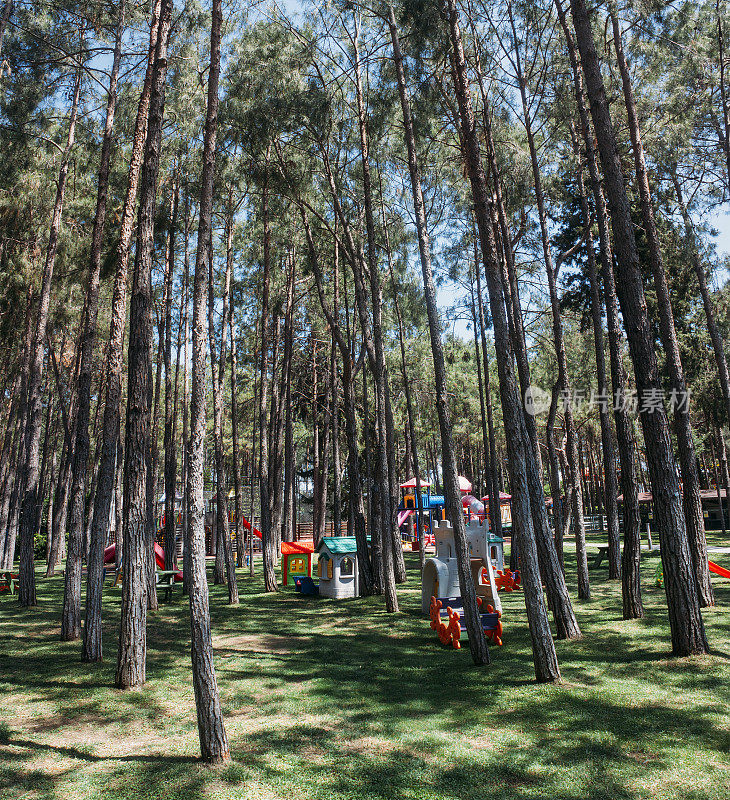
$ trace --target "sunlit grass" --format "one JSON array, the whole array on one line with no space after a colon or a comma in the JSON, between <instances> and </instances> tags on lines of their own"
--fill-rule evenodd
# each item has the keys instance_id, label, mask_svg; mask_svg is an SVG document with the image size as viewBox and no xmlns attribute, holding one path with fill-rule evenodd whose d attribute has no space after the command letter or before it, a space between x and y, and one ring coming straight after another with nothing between
<instances>
[{"instance_id":1,"label":"sunlit grass","mask_svg":"<svg viewBox=\"0 0 730 800\"><path fill-rule=\"evenodd\" d=\"M606 569L592 570L593 601L575 604L585 638L557 644L564 682L558 686L535 685L522 593L504 594L505 646L492 650L493 665L475 671L467 650L442 649L420 612L417 560L408 553L409 582L399 589L402 614L387 616L380 597L338 602L299 597L288 590L265 596L259 579L240 574L241 607L228 608L225 587L210 587L217 671L233 758L232 765L213 770L200 766L189 660L187 606L180 593L149 617L147 684L143 690L123 693L113 689L120 590L109 590L105 599L104 664L91 666L80 664L80 644L58 641L62 579L39 580L39 608L21 611L12 598L0 596L0 799L8 798L269 798L474 798L727 798L730 794L728 751L730 744L730 582L715 581L720 606L704 614L713 653L703 658L671 659L663 591L652 585L657 559L643 561L645 620L626 622L620 618L620 586L608 582ZM716 561L730 566L730 556L717 556ZM572 551L566 553L572 579Z\"/></svg>"}]
</instances>

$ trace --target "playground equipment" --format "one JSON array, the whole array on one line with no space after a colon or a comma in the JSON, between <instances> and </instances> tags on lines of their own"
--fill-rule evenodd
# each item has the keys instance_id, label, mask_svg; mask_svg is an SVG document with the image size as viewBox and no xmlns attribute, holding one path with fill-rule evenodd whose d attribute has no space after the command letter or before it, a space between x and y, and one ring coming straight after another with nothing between
<instances>
[{"instance_id":1,"label":"playground equipment","mask_svg":"<svg viewBox=\"0 0 730 800\"><path fill-rule=\"evenodd\" d=\"M359 597L359 581L358 558L356 540L354 536L341 536L339 537L323 537L316 548L319 555L318 561L319 595L335 599Z\"/></svg>"},{"instance_id":2,"label":"playground equipment","mask_svg":"<svg viewBox=\"0 0 730 800\"><path fill-rule=\"evenodd\" d=\"M296 579L295 582L295 592L297 592L307 596L319 596L319 587L314 582L310 576L304 576Z\"/></svg>"},{"instance_id":3,"label":"playground equipment","mask_svg":"<svg viewBox=\"0 0 730 800\"><path fill-rule=\"evenodd\" d=\"M485 515L485 507L483 503L471 494L464 494L462 497L462 504L467 522L473 519L484 519Z\"/></svg>"},{"instance_id":4,"label":"playground equipment","mask_svg":"<svg viewBox=\"0 0 730 800\"><path fill-rule=\"evenodd\" d=\"M500 491L499 495L500 513L501 521L503 529L511 529L512 525L511 510L511 495ZM484 514L488 519L490 514L489 508L490 506L490 499L488 495L480 499L484 506Z\"/></svg>"},{"instance_id":5,"label":"playground equipment","mask_svg":"<svg viewBox=\"0 0 730 800\"><path fill-rule=\"evenodd\" d=\"M165 570L165 556L163 548L159 544L155 543L154 546L155 557L157 568L161 570ZM115 561L116 553L116 544L110 544L104 551L104 564L110 564ZM180 583L183 579L183 575L182 571L178 570L175 575L175 580Z\"/></svg>"},{"instance_id":6,"label":"playground equipment","mask_svg":"<svg viewBox=\"0 0 730 800\"><path fill-rule=\"evenodd\" d=\"M730 579L730 570L720 566L714 562L708 560L708 567L710 572L726 579ZM664 585L663 567L660 562L655 569L655 585L661 589Z\"/></svg>"},{"instance_id":7,"label":"playground equipment","mask_svg":"<svg viewBox=\"0 0 730 800\"><path fill-rule=\"evenodd\" d=\"M428 615L432 599L461 597L453 529L450 521L441 521L433 528L436 542L436 555L425 562L422 580L422 612ZM502 540L496 541L499 537L490 537L489 527L486 521L472 521L466 527L466 534L470 557L472 578L478 596L490 602L497 611L501 612L501 602L498 594L490 549L493 545L501 552Z\"/></svg>"},{"instance_id":8,"label":"playground equipment","mask_svg":"<svg viewBox=\"0 0 730 800\"><path fill-rule=\"evenodd\" d=\"M511 592L521 588L521 577L519 571L513 571L508 568L496 570L495 581L498 591Z\"/></svg>"},{"instance_id":9,"label":"playground equipment","mask_svg":"<svg viewBox=\"0 0 730 800\"><path fill-rule=\"evenodd\" d=\"M711 561L708 561L709 571L721 577L725 578L730 579L730 570L722 567Z\"/></svg>"},{"instance_id":10,"label":"playground equipment","mask_svg":"<svg viewBox=\"0 0 730 800\"><path fill-rule=\"evenodd\" d=\"M298 542L282 542L281 548L282 560L282 576L284 585L296 585L297 581L303 577L307 577L311 578L312 570L312 555L314 551L313 543L300 541Z\"/></svg>"},{"instance_id":11,"label":"playground equipment","mask_svg":"<svg viewBox=\"0 0 730 800\"><path fill-rule=\"evenodd\" d=\"M441 614L445 600L432 597L429 612L431 628L436 631L438 637L442 644L451 646L455 649L461 649L460 639L466 628L461 621L463 606L461 597L449 598L446 610L447 615L446 620L442 619ZM501 611L497 611L490 603L484 606L483 598L478 597L477 602L480 608L484 608L485 612L480 614L482 627L488 639L498 646L502 645L502 634Z\"/></svg>"},{"instance_id":12,"label":"playground equipment","mask_svg":"<svg viewBox=\"0 0 730 800\"><path fill-rule=\"evenodd\" d=\"M415 522L415 537L411 543L411 549L416 551L420 549L422 542L425 548L433 544L432 529L434 522L445 518L444 506L445 501L443 496L430 494L430 483L426 480L421 480L420 484L422 492L421 501L422 515L419 519L415 477L400 485L401 495L398 517L398 525L399 529L412 517Z\"/></svg>"}]
</instances>

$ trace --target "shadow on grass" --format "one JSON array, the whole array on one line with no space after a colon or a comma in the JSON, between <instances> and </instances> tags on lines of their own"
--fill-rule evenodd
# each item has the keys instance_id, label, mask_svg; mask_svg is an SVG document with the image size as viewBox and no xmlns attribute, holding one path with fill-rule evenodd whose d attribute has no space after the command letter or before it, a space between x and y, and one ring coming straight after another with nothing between
<instances>
[{"instance_id":1,"label":"shadow on grass","mask_svg":"<svg viewBox=\"0 0 730 800\"><path fill-rule=\"evenodd\" d=\"M468 653L440 647L419 609L420 593L412 571L408 585L398 588L404 613L392 617L383 611L381 597L338 602L302 598L288 591L266 596L248 578L240 581L241 607L225 606L226 587L211 587L211 614L216 643L216 665L236 763L220 772L207 772L190 757L148 753L108 757L76 747L38 742L16 733L0 738L0 795L33 790L40 798L60 798L58 786L73 779L68 770L49 775L33 766L39 756L77 761L76 771L93 772L91 798L178 798L194 800L209 795L218 779L243 796L253 784L269 787L274 797L445 798L480 800L491 793L506 797L615 798L622 800L643 796L632 780L673 768L680 744L692 752L724 759L730 749L728 734L720 722L730 700L727 677L713 659L671 659L668 654L668 629L660 591L646 591L648 617L639 621L621 621L616 584L594 577L596 599L590 604L576 604L584 639L557 644L566 684L559 686L536 686L522 594L504 597L505 646L492 649L493 665L474 670ZM195 732L194 709L183 722L170 716L170 698L190 684L188 610L179 597L148 617L148 686L140 692L120 692L112 688L117 628L107 623L104 632L105 663L90 667L79 662L80 643L59 643L57 629L62 584L54 578L42 584L41 607L27 612L1 605L0 647L9 651L0 671L0 691L23 693L54 710L33 720L29 732L41 734L76 724L114 728L141 718L156 727ZM727 640L726 611L705 615L716 637ZM118 616L118 593L105 596L105 621ZM683 798L701 790L688 786ZM719 593L727 604L730 593Z\"/></svg>"}]
</instances>

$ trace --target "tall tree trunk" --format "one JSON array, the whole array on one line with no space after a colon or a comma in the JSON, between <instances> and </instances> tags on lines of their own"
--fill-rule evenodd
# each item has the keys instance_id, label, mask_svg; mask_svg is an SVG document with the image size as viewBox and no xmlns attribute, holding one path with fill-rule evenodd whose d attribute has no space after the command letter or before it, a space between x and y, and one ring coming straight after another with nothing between
<instances>
[{"instance_id":1,"label":"tall tree trunk","mask_svg":"<svg viewBox=\"0 0 730 800\"><path fill-rule=\"evenodd\" d=\"M96 208L91 243L91 255L85 305L85 315L82 322L80 340L80 368L77 389L77 415L73 449L68 530L68 548L64 581L64 595L61 625L61 639L66 641L78 639L81 634L81 566L87 467L90 447L89 426L94 349L96 340L101 262L111 161L112 132L116 108L117 84L125 23L126 3L121 1L116 34L99 168ZM98 584L103 581L103 544L100 552L97 547L89 561L88 582Z\"/></svg>"},{"instance_id":2,"label":"tall tree trunk","mask_svg":"<svg viewBox=\"0 0 730 800\"><path fill-rule=\"evenodd\" d=\"M398 612L398 606L392 540L395 524L396 509L393 502L388 459L387 424L386 371L382 327L382 290L376 248L366 111L362 86L360 56L358 48L359 24L356 19L356 30L353 39L355 59L355 85L363 187L363 194L367 239L367 253L372 309L372 350L369 354L376 396L377 434L377 477L379 498L381 503L380 534L382 553L385 603L387 612Z\"/></svg>"},{"instance_id":3,"label":"tall tree trunk","mask_svg":"<svg viewBox=\"0 0 730 800\"><path fill-rule=\"evenodd\" d=\"M355 385L355 372L349 340L345 338L338 318L328 305L324 293L322 272L308 220L304 208L299 206L309 249L311 267L314 274L320 304L340 351L342 362L343 407L348 454L349 503L354 521L354 531L358 555L359 584L361 596L373 594L374 582L373 570L368 549L357 428ZM367 440L367 406L365 406L364 423L365 436Z\"/></svg>"},{"instance_id":4,"label":"tall tree trunk","mask_svg":"<svg viewBox=\"0 0 730 800\"><path fill-rule=\"evenodd\" d=\"M232 268L232 251L228 248L222 305L220 359L216 352L216 329L214 315L214 281L212 251L212 246L209 261L208 306L209 341L213 403L214 462L216 475L216 514L218 549L223 551L225 566L229 605L237 605L239 601L229 524L223 444L223 396L225 372L225 356L227 349L227 333L228 301Z\"/></svg>"},{"instance_id":5,"label":"tall tree trunk","mask_svg":"<svg viewBox=\"0 0 730 800\"><path fill-rule=\"evenodd\" d=\"M120 454L123 449L120 434L122 389L123 345L126 321L127 276L139 179L146 137L155 58L160 30L160 12L161 0L155 0L150 21L150 33L146 71L136 116L126 191L120 225L119 241L116 250L116 269L113 291L106 371L104 412L102 427L102 443L91 533L92 549L99 547L99 542L106 543L113 497L119 481L118 473L123 462ZM84 658L89 661L100 661L102 657L101 624L102 592L90 592L87 584L87 598L85 619ZM116 510L117 559L120 565L123 546L123 537L119 522L125 503L116 501L114 505Z\"/></svg>"},{"instance_id":6,"label":"tall tree trunk","mask_svg":"<svg viewBox=\"0 0 730 800\"><path fill-rule=\"evenodd\" d=\"M714 606L714 597L710 578L698 473L689 406L689 400L674 322L669 290L656 226L647 170L633 89L622 43L622 36L614 2L610 0L609 5L614 37L614 45L621 75L635 165L644 230L648 242L649 260L653 276L659 314L661 339L666 354L674 400L674 419L682 481L682 499L686 523L686 532L690 548L701 606Z\"/></svg>"},{"instance_id":7,"label":"tall tree trunk","mask_svg":"<svg viewBox=\"0 0 730 800\"><path fill-rule=\"evenodd\" d=\"M560 474L560 465L554 437L554 429L559 396L559 387L557 383L553 387L551 400L546 427L546 442L550 469L549 476L553 509L553 525L556 548L561 565L564 569L563 525L564 521Z\"/></svg>"},{"instance_id":8,"label":"tall tree trunk","mask_svg":"<svg viewBox=\"0 0 730 800\"><path fill-rule=\"evenodd\" d=\"M330 416L332 423L332 440L333 494L332 500L333 516L333 531L336 536L341 535L341 490L339 417L340 411L337 362L337 353L336 344L333 337L331 345L330 364L330 397L331 407ZM334 306L337 314L338 303L336 298ZM339 283L336 273L336 283Z\"/></svg>"},{"instance_id":9,"label":"tall tree trunk","mask_svg":"<svg viewBox=\"0 0 730 800\"><path fill-rule=\"evenodd\" d=\"M654 350L630 208L597 53L594 44L590 17L584 0L571 0L572 13L600 155L611 218L616 256L616 288L626 329L639 394L644 397L648 391L661 392L656 354ZM708 648L700 608L693 566L682 509L681 489L679 484L666 414L663 405L652 413L642 410L641 415L656 513L663 536L661 551L669 613L673 652L678 655L706 652Z\"/></svg>"},{"instance_id":10,"label":"tall tree trunk","mask_svg":"<svg viewBox=\"0 0 730 800\"><path fill-rule=\"evenodd\" d=\"M279 381L274 384L276 391L272 393L271 460L270 476L271 521L276 543L276 552L278 557L281 547L282 522L284 509L284 496L283 487L285 466L284 453L285 422L286 414L285 404L287 393L287 388L290 384L293 346L294 295L296 272L296 251L291 247L287 255L288 265L286 283L286 297L284 311L284 346Z\"/></svg>"},{"instance_id":11,"label":"tall tree trunk","mask_svg":"<svg viewBox=\"0 0 730 800\"><path fill-rule=\"evenodd\" d=\"M172 0L162 0L154 59L144 157L140 175L140 199L137 228L137 244L130 297L130 330L128 352L128 383L125 440L124 509L123 518L124 564L122 587L121 620L116 677L116 687L126 689L143 685L146 679L146 622L148 602L148 494L151 414L153 397L151 352L152 346L152 268L156 191L163 123L167 66L167 47L170 29L172 8Z\"/></svg>"},{"instance_id":12,"label":"tall tree trunk","mask_svg":"<svg viewBox=\"0 0 730 800\"><path fill-rule=\"evenodd\" d=\"M544 501L543 479L540 446L535 417L530 414L522 414L531 447L526 452L526 465L533 529L542 577L545 583L550 607L556 624L558 638L578 638L581 634L569 596L561 563L550 528ZM512 340L523 397L531 385L530 373L516 270L514 260L514 247L508 225L491 125L488 99L483 87L479 62L477 57L477 71L483 104L483 120L487 143L487 154L496 202L488 210L501 277L502 289L507 307L508 332ZM517 569L519 557L518 547L519 535L513 514L510 560L510 568ZM503 263L499 264L499 238L504 256ZM486 354L486 346L483 341L483 353Z\"/></svg>"},{"instance_id":13,"label":"tall tree trunk","mask_svg":"<svg viewBox=\"0 0 730 800\"><path fill-rule=\"evenodd\" d=\"M228 320L230 343L230 379L232 446L233 473L234 483L234 502L236 549L236 566L240 568L244 566L245 547L242 520L243 510L243 495L241 479L241 471L238 435L238 390L236 340L234 326L234 291L229 295ZM233 219L232 213L228 220L227 243L227 250L232 259L232 247Z\"/></svg>"},{"instance_id":14,"label":"tall tree trunk","mask_svg":"<svg viewBox=\"0 0 730 800\"><path fill-rule=\"evenodd\" d=\"M485 264L494 330L500 380L503 415L509 457L510 481L513 499L513 510L517 531L526 608L531 636L536 679L541 682L560 680L560 673L544 600L531 513L526 460L531 446L526 428L512 362L513 353L504 306L504 293L489 209L489 200L469 89L456 0L446 0L446 11L452 48L453 70L465 159L473 197L482 253Z\"/></svg>"},{"instance_id":15,"label":"tall tree trunk","mask_svg":"<svg viewBox=\"0 0 730 800\"><path fill-rule=\"evenodd\" d=\"M422 574L425 564L425 545L423 535L423 509L421 479L413 409L410 387L410 382L407 369L403 318L398 297L398 288L395 283L389 240L387 246L389 270L398 324L398 333L400 349L402 377L406 402L407 422L409 435L410 459L412 463L415 480L416 508L416 537L419 548L419 569ZM399 45L396 28L395 34L394 53L395 55L395 45ZM384 218L383 222L386 235L388 241L387 225ZM406 94L406 103L408 99Z\"/></svg>"},{"instance_id":16,"label":"tall tree trunk","mask_svg":"<svg viewBox=\"0 0 730 800\"><path fill-rule=\"evenodd\" d=\"M451 506L460 590L462 596L471 654L475 665L484 665L490 662L488 649L481 623L474 584L471 578L471 568L459 488L447 391L445 365L431 261L431 257L426 215L418 164L410 105L403 69L403 62L393 9L389 4L389 24L403 117L410 175L429 328L436 389L436 401L442 447L443 471L447 504Z\"/></svg>"},{"instance_id":17,"label":"tall tree trunk","mask_svg":"<svg viewBox=\"0 0 730 800\"><path fill-rule=\"evenodd\" d=\"M184 332L183 377L183 391L182 462L181 479L183 499L183 523L182 527L183 543L183 593L188 595L191 582L191 562L188 532L190 523L189 511L191 506L188 491L189 459L189 370L188 366L189 360L189 235L191 226L190 203L189 191L186 186L185 195L184 276L183 302Z\"/></svg>"},{"instance_id":18,"label":"tall tree trunk","mask_svg":"<svg viewBox=\"0 0 730 800\"><path fill-rule=\"evenodd\" d=\"M15 552L15 542L16 528L11 533L11 506L14 494L18 495L22 472L18 467L25 439L24 433L27 414L27 394L30 363L30 348L25 348L22 354L20 373L16 383L15 413L10 415L5 438L6 445L2 453L7 455L4 468L2 503L0 510L0 536L2 540L3 548L0 552L0 564L4 570L12 570ZM25 316L24 339L27 342L31 340L33 324L34 286L32 282L28 286ZM8 440L10 424L14 417L15 421L12 439Z\"/></svg>"},{"instance_id":19,"label":"tall tree trunk","mask_svg":"<svg viewBox=\"0 0 730 800\"><path fill-rule=\"evenodd\" d=\"M481 355L484 377L484 395L487 420L487 431L489 442L489 458L484 460L488 465L488 487L490 514L490 528L497 537L503 537L501 513L501 506L499 484L499 468L497 456L492 404L491 399L489 360L486 335L486 325L482 295L481 280L481 267L477 261L475 253L476 295L478 310L478 322L481 346ZM475 230L475 248L477 241L477 234Z\"/></svg>"},{"instance_id":20,"label":"tall tree trunk","mask_svg":"<svg viewBox=\"0 0 730 800\"><path fill-rule=\"evenodd\" d=\"M177 222L179 197L179 180L176 173L173 184L172 199L167 247L166 287L165 292L165 337L164 348L165 394L164 457L164 557L166 570L174 569L176 558L176 499L177 445L175 432L177 374L175 378L175 389L173 389L172 350L172 298L174 283L175 259L175 238ZM179 335L180 327L178 323L178 341L177 352L179 365L179 352L180 348Z\"/></svg>"},{"instance_id":21,"label":"tall tree trunk","mask_svg":"<svg viewBox=\"0 0 730 800\"><path fill-rule=\"evenodd\" d=\"M260 400L259 399L260 385L257 381L258 377L258 372L256 367L258 354L255 345L252 362L254 377L253 407L252 416L252 429L249 490L249 519L250 527L248 539L249 574L252 579L255 575L253 546L255 511L255 491L256 463L257 454L261 455L257 447L257 435L259 423L258 417Z\"/></svg>"},{"instance_id":22,"label":"tall tree trunk","mask_svg":"<svg viewBox=\"0 0 730 800\"><path fill-rule=\"evenodd\" d=\"M534 138L526 88L511 2L507 6L512 33L515 56L514 60L522 104L523 118L529 148L541 236L544 263L547 276L552 318L553 339L556 355L560 388L566 400L563 405L564 423L567 435L567 454L571 480L574 486L573 505L578 584L578 598L585 600L590 599L590 593L583 513L583 497L579 469L578 446L572 407L572 396L569 379L561 312L556 283L558 270L553 262L540 168Z\"/></svg>"},{"instance_id":23,"label":"tall tree trunk","mask_svg":"<svg viewBox=\"0 0 730 800\"><path fill-rule=\"evenodd\" d=\"M27 397L27 410L20 478L23 488L19 522L20 565L19 574L19 601L21 606L35 606L37 602L34 562L34 537L36 532L39 479L39 456L42 416L41 392L43 377L44 352L54 269L71 152L74 144L83 69L79 68L75 74L72 104L69 119L66 143L61 160L55 200L51 219L48 243L37 312L36 323L30 350Z\"/></svg>"},{"instance_id":24,"label":"tall tree trunk","mask_svg":"<svg viewBox=\"0 0 730 800\"><path fill-rule=\"evenodd\" d=\"M145 541L147 568L146 574L148 610L158 610L158 601L156 587L156 562L155 547L158 529L157 500L159 469L159 410L161 391L162 363L163 359L166 320L158 315L157 322L158 334L154 386L152 396L151 428L149 444L150 453L147 462L146 496L147 500L147 519L145 531L146 541ZM163 289L163 308L167 304ZM150 357L152 357L152 348L150 348Z\"/></svg>"},{"instance_id":25,"label":"tall tree trunk","mask_svg":"<svg viewBox=\"0 0 730 800\"><path fill-rule=\"evenodd\" d=\"M604 347L602 312L602 306L595 254L590 212L583 179L583 170L580 161L580 150L575 132L571 122L571 126L578 165L576 176L580 203L585 225L586 239L587 263L591 296L591 311L593 327L597 385L599 400L599 418L605 482L605 493L604 497L607 522L609 579L618 579L621 575L621 558L620 535L618 517L618 483L609 408L610 398L608 387Z\"/></svg>"},{"instance_id":26,"label":"tall tree trunk","mask_svg":"<svg viewBox=\"0 0 730 800\"><path fill-rule=\"evenodd\" d=\"M265 160L265 173L262 195L263 250L263 267L260 336L260 382L258 415L260 450L259 481L261 512L260 521L265 592L277 591L277 583L274 568L275 563L274 534L271 524L271 502L269 486L269 455L267 421L268 397L269 305L271 278L271 240L269 214L269 182L270 146L267 146Z\"/></svg>"},{"instance_id":27,"label":"tall tree trunk","mask_svg":"<svg viewBox=\"0 0 730 800\"><path fill-rule=\"evenodd\" d=\"M622 341L618 310L607 210L599 173L594 141L584 94L582 73L575 42L560 1L556 0L555 4L566 40L573 76L576 101L579 112L599 236L601 271L605 301L614 406L614 419L621 471L621 485L623 500L624 547L621 561L622 577L623 615L625 619L643 617L640 576L640 516L637 485L638 463L633 425L624 402L626 395L626 378L622 361Z\"/></svg>"},{"instance_id":28,"label":"tall tree trunk","mask_svg":"<svg viewBox=\"0 0 730 800\"><path fill-rule=\"evenodd\" d=\"M212 762L228 761L230 757L214 666L207 579L206 575L203 482L205 434L205 328L206 282L209 277L208 262L212 257L211 246L213 187L215 165L222 16L221 0L213 0L211 16L211 52L203 146L198 232L193 295L193 329L191 424L188 463L189 524L186 546L190 554L190 580L189 595L191 618L191 648L193 680L202 759Z\"/></svg>"}]
</instances>

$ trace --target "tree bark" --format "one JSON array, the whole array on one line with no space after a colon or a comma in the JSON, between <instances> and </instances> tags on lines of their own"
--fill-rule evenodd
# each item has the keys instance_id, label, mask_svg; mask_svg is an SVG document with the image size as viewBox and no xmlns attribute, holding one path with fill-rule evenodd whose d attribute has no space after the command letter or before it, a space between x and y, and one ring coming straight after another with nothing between
<instances>
[{"instance_id":1,"label":"tree bark","mask_svg":"<svg viewBox=\"0 0 730 800\"><path fill-rule=\"evenodd\" d=\"M191 429L189 445L188 497L190 505L186 547L190 555L190 580L189 595L191 618L191 656L201 754L204 761L219 762L230 760L229 747L222 714L214 665L207 579L205 565L205 540L203 484L205 431L205 286L209 276L208 262L212 257L211 246L213 187L215 165L222 16L221 0L213 0L211 16L211 56L208 84L206 117L204 131L197 245L193 292Z\"/></svg>"},{"instance_id":2,"label":"tree bark","mask_svg":"<svg viewBox=\"0 0 730 800\"><path fill-rule=\"evenodd\" d=\"M260 333L260 383L258 412L260 451L259 480L261 513L260 526L262 537L262 553L265 591L272 592L278 589L274 567L275 563L274 536L271 524L271 502L269 485L269 454L267 421L269 377L268 372L269 328L269 304L271 280L271 270L269 206L269 183L270 145L266 149L265 166L266 171L262 194L263 256L263 270Z\"/></svg>"},{"instance_id":3,"label":"tree bark","mask_svg":"<svg viewBox=\"0 0 730 800\"><path fill-rule=\"evenodd\" d=\"M350 502L354 519L354 531L358 555L359 584L361 596L373 594L374 577L368 549L358 442L355 389L355 372L349 342L345 337L338 319L330 308L325 297L323 285L323 278L318 255L305 209L300 204L300 211L310 253L310 263L315 279L320 304L340 351L343 370L342 380L343 390L343 410L345 418L345 429L348 451L348 471ZM364 425L367 431L367 421Z\"/></svg>"},{"instance_id":4,"label":"tree bark","mask_svg":"<svg viewBox=\"0 0 730 800\"><path fill-rule=\"evenodd\" d=\"M164 349L165 395L164 458L164 492L165 496L164 515L164 548L165 570L175 569L176 555L176 494L177 448L175 424L176 416L176 391L173 387L172 356L172 296L174 283L175 261L175 237L177 224L179 197L179 180L176 173L173 184L172 199L167 246L167 258L165 300L165 336ZM178 323L178 345L177 349L179 365L179 332L180 328Z\"/></svg>"},{"instance_id":5,"label":"tree bark","mask_svg":"<svg viewBox=\"0 0 730 800\"><path fill-rule=\"evenodd\" d=\"M125 22L126 4L123 0L120 5L107 103L105 125L102 141L95 215L91 243L91 254L85 304L85 313L82 323L80 340L80 368L77 386L77 415L73 449L68 528L68 548L64 581L64 595L61 626L61 639L67 641L78 639L81 634L81 565L87 468L90 447L89 428L94 349L96 341L102 249L106 217L108 188L111 162L112 132L116 108L117 84ZM88 583L94 583L98 592L103 581L103 544L99 553L98 548L89 556Z\"/></svg>"},{"instance_id":6,"label":"tree bark","mask_svg":"<svg viewBox=\"0 0 730 800\"><path fill-rule=\"evenodd\" d=\"M236 549L236 566L240 568L244 566L245 545L242 522L243 508L243 500L238 432L238 406L237 387L238 389L236 342L234 326L234 294L232 291L229 296L228 321L230 341L230 384L231 406L232 450L234 487L234 502ZM232 244L233 220L232 213L228 220L227 243L227 251L232 254Z\"/></svg>"},{"instance_id":7,"label":"tree bark","mask_svg":"<svg viewBox=\"0 0 730 800\"><path fill-rule=\"evenodd\" d=\"M403 68L403 62L393 9L389 4L389 24L403 117L410 175L429 328L436 390L436 401L442 447L443 473L447 504L451 506L460 590L462 598L472 660L478 666L490 663L489 653L481 622L472 576L459 488L447 391L445 365L431 261L430 246L425 208L420 178L410 106Z\"/></svg>"},{"instance_id":8,"label":"tree bark","mask_svg":"<svg viewBox=\"0 0 730 800\"><path fill-rule=\"evenodd\" d=\"M610 394L608 388L603 335L602 306L589 207L583 179L583 172L577 138L571 122L572 131L578 164L576 177L580 202L585 225L586 237L587 264L591 296L591 312L593 325L597 383L599 402L599 418L605 482L604 498L607 522L609 579L618 579L621 575L621 552L618 516L618 483L609 409Z\"/></svg>"},{"instance_id":9,"label":"tree bark","mask_svg":"<svg viewBox=\"0 0 730 800\"><path fill-rule=\"evenodd\" d=\"M120 434L122 387L123 347L126 319L127 276L139 179L146 138L155 57L160 30L160 12L161 0L155 0L150 20L150 33L146 71L136 116L127 184L120 225L119 241L116 250L116 271L114 281L107 359L101 454L91 532L92 549L98 548L99 542L106 543L113 497L116 489L116 508L117 563L121 564L123 541L120 512L124 510L123 494L118 491L119 477L117 473L123 463L119 453L123 450ZM99 592L89 592L87 584L87 599L85 621L84 656L89 662L102 660L101 622L102 598Z\"/></svg>"},{"instance_id":10,"label":"tree bark","mask_svg":"<svg viewBox=\"0 0 730 800\"><path fill-rule=\"evenodd\" d=\"M626 378L622 361L622 340L619 319L607 209L599 173L594 141L584 94L582 72L574 39L567 22L560 0L556 0L555 4L566 39L573 76L575 95L581 121L581 126L599 236L601 271L605 301L614 406L614 419L621 471L621 484L623 499L624 548L621 561L622 575L623 617L627 619L643 617L644 612L641 598L640 567L640 516L637 485L638 465L633 425L624 401L626 397Z\"/></svg>"},{"instance_id":11,"label":"tree bark","mask_svg":"<svg viewBox=\"0 0 730 800\"><path fill-rule=\"evenodd\" d=\"M553 339L558 367L558 381L565 400L563 404L564 423L567 436L567 454L571 480L574 486L573 505L578 585L578 597L583 600L590 600L590 592L583 513L583 496L579 469L578 446L572 407L572 394L569 379L560 305L556 285L558 269L553 262L540 168L533 134L526 88L511 2L507 4L515 53L515 63L523 111L523 117L530 155L545 267L547 276L552 318Z\"/></svg>"},{"instance_id":12,"label":"tree bark","mask_svg":"<svg viewBox=\"0 0 730 800\"><path fill-rule=\"evenodd\" d=\"M674 419L682 481L682 500L686 524L686 532L692 557L700 604L705 607L714 605L714 596L710 579L699 479L689 406L689 399L674 321L668 285L656 226L640 128L632 84L622 42L622 37L614 1L610 0L608 7L614 33L614 46L621 75L635 165L644 230L648 242L649 260L653 276L659 314L661 339L666 354L674 400Z\"/></svg>"},{"instance_id":13,"label":"tree bark","mask_svg":"<svg viewBox=\"0 0 730 800\"><path fill-rule=\"evenodd\" d=\"M383 587L387 612L399 611L396 584L392 540L395 524L396 509L393 502L388 459L387 424L386 372L382 328L382 289L376 247L366 110L364 102L358 41L358 22L353 39L355 58L355 86L363 186L363 199L365 214L368 263L372 309L372 351L368 348L376 397L377 439L377 478L379 499L381 504L380 527L379 531L383 568Z\"/></svg>"},{"instance_id":14,"label":"tree bark","mask_svg":"<svg viewBox=\"0 0 730 800\"><path fill-rule=\"evenodd\" d=\"M601 72L585 0L571 0L572 13L598 145L611 217L616 258L616 286L635 372L638 393L643 397L647 391L660 391L658 364L653 345L629 203ZM669 613L673 652L678 655L707 652L707 645L682 508L681 491L672 450L666 413L662 404L653 414L643 410L641 415L656 513L663 536L661 551Z\"/></svg>"},{"instance_id":15,"label":"tree bark","mask_svg":"<svg viewBox=\"0 0 730 800\"><path fill-rule=\"evenodd\" d=\"M229 524L223 445L223 395L225 372L225 355L227 348L227 333L228 301L232 268L232 251L228 248L222 305L220 359L216 352L216 329L214 317L214 282L212 252L212 247L209 260L208 307L209 341L213 403L213 418L214 460L216 475L216 514L218 547L223 550L225 565L229 605L237 605L239 601Z\"/></svg>"},{"instance_id":16,"label":"tree bark","mask_svg":"<svg viewBox=\"0 0 730 800\"><path fill-rule=\"evenodd\" d=\"M34 539L38 518L37 507L38 503L39 455L42 418L41 390L43 378L44 350L49 313L52 284L71 152L74 144L83 69L79 68L74 79L73 99L69 119L66 143L61 160L55 200L53 208L34 333L30 348L27 396L27 410L20 478L23 491L19 522L20 566L19 571L19 601L21 606L33 606L37 605L34 560Z\"/></svg>"},{"instance_id":17,"label":"tree bark","mask_svg":"<svg viewBox=\"0 0 730 800\"><path fill-rule=\"evenodd\" d=\"M124 689L142 686L146 679L146 622L148 602L148 540L150 431L153 395L152 376L152 268L156 191L163 123L167 66L167 47L170 29L172 8L172 0L162 0L152 76L144 157L140 175L140 199L137 228L137 244L130 296L130 323L125 444L124 503L123 520L124 564L122 587L121 621L115 686Z\"/></svg>"},{"instance_id":18,"label":"tree bark","mask_svg":"<svg viewBox=\"0 0 730 800\"><path fill-rule=\"evenodd\" d=\"M456 0L446 0L445 6L452 49L452 64L464 153L475 209L475 214L486 271L497 353L504 424L509 457L510 480L521 561L521 573L532 644L535 675L539 682L559 681L560 673L544 601L530 506L526 461L531 444L527 433L512 362L513 353L504 306L504 294L489 209L489 200L469 89Z\"/></svg>"}]
</instances>

